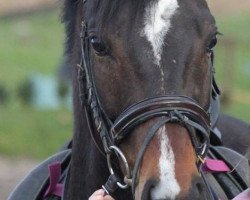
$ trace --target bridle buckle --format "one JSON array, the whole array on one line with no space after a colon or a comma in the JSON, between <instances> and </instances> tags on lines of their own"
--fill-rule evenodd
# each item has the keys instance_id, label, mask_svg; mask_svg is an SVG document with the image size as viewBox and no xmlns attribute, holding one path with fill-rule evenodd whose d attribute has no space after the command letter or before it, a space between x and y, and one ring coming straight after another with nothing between
<instances>
[{"instance_id":1,"label":"bridle buckle","mask_svg":"<svg viewBox=\"0 0 250 200\"><path fill-rule=\"evenodd\" d=\"M203 164L205 164L206 158L203 158L199 155L197 155L197 160L198 164L199 162Z\"/></svg>"},{"instance_id":2,"label":"bridle buckle","mask_svg":"<svg viewBox=\"0 0 250 200\"><path fill-rule=\"evenodd\" d=\"M122 188L120 189L125 189L132 185L132 181L131 177L130 170L127 160L124 154L123 153L117 146L113 145L114 146L110 146L109 149L111 153L107 154L107 158L108 168L110 172L111 176L113 174L115 174L112 166L111 155L113 151L114 153L122 163L124 165L125 169L124 183L122 183L118 181L117 182L118 187Z\"/></svg>"}]
</instances>

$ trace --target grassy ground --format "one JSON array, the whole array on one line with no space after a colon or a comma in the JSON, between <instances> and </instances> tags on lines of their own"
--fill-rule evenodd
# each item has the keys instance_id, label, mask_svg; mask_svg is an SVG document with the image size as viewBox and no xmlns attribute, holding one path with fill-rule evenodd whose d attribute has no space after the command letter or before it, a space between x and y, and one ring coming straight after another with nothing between
<instances>
[{"instance_id":1,"label":"grassy ground","mask_svg":"<svg viewBox=\"0 0 250 200\"><path fill-rule=\"evenodd\" d=\"M56 152L65 142L70 136L72 132L72 123L71 116L70 112L66 110L50 111L38 111L38 110L26 107L21 107L13 108L11 105L6 108L1 108L0 123L0 153L11 156L25 156L37 158L44 158L51 154L52 152Z\"/></svg>"},{"instance_id":2,"label":"grassy ground","mask_svg":"<svg viewBox=\"0 0 250 200\"><path fill-rule=\"evenodd\" d=\"M1 70L0 77L0 83L6 86L10 94L9 102L5 105L0 106L0 154L6 154L12 156L27 156L39 158L44 158L54 152L71 136L72 130L72 114L70 110L64 109L53 111L39 111L34 108L22 106L16 96L16 90L19 84L30 74L35 71L45 74L54 74L62 56L64 39L63 30L63 26L59 22L59 12L49 12L46 13L11 19L0 20L0 66ZM228 113L250 122L250 96L249 92L250 88L250 28L249 24L250 18L250 13L236 16L224 17L218 16L217 20L220 31L226 35L221 40L216 50L216 60L217 76L221 86L225 92L230 89L230 97L232 101L228 106L223 108L224 112Z\"/></svg>"}]
</instances>

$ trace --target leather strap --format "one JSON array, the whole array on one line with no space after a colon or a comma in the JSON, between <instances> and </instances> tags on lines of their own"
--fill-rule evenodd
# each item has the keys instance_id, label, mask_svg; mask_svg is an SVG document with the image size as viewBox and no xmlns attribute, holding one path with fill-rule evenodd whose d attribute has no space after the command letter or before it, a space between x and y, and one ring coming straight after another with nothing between
<instances>
[{"instance_id":1,"label":"leather strap","mask_svg":"<svg viewBox=\"0 0 250 200\"><path fill-rule=\"evenodd\" d=\"M114 141L118 141L124 138L127 132L128 132L133 128L139 124L143 123L151 118L160 116L169 115L170 112L175 110L185 115L192 116L195 120L205 127L204 129L208 130L210 126L210 121L209 116L204 109L199 106L195 101L188 97L184 96L159 96L161 97L156 97L144 100L131 106L120 115L114 123L112 127L111 126L111 131Z\"/></svg>"}]
</instances>

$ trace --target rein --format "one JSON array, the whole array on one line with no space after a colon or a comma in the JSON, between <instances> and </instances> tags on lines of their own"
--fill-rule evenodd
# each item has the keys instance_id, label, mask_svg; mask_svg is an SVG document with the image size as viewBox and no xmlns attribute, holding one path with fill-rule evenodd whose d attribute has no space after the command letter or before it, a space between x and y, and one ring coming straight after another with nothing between
<instances>
[{"instance_id":1,"label":"rein","mask_svg":"<svg viewBox=\"0 0 250 200\"><path fill-rule=\"evenodd\" d=\"M143 156L150 142L159 128L167 123L177 123L187 129L196 153L197 161L197 169L203 163L210 145L210 129L216 121L218 116L218 98L219 90L216 84L213 75L210 106L207 112L192 99L186 96L162 96L146 99L131 106L121 113L114 122L111 121L102 106L97 93L91 65L90 54L90 48L87 23L83 20L81 30L81 51L82 55L81 62L78 66L79 95L82 107L86 116L91 136L96 146L99 150L107 159L108 167L111 175L104 188L108 194L118 187L125 189L132 186L132 194L134 195L137 182L137 176ZM149 130L139 151L133 170L131 171L125 156L118 146L125 138L133 128L155 117L160 118ZM116 155L125 167L126 174L124 176L123 183L120 182L113 169L112 164L111 155ZM213 105L216 105L215 110ZM196 138L198 134L200 137Z\"/></svg>"}]
</instances>

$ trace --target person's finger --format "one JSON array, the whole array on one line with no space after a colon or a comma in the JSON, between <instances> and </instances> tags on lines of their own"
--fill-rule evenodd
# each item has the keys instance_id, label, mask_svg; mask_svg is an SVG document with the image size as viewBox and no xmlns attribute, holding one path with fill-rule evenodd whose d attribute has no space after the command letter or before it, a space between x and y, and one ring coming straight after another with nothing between
<instances>
[{"instance_id":1,"label":"person's finger","mask_svg":"<svg viewBox=\"0 0 250 200\"><path fill-rule=\"evenodd\" d=\"M114 200L110 195L106 195L104 198L104 200Z\"/></svg>"},{"instance_id":2,"label":"person's finger","mask_svg":"<svg viewBox=\"0 0 250 200\"><path fill-rule=\"evenodd\" d=\"M105 191L102 189L100 189L96 191L92 194L97 195L103 195L104 197Z\"/></svg>"},{"instance_id":3,"label":"person's finger","mask_svg":"<svg viewBox=\"0 0 250 200\"><path fill-rule=\"evenodd\" d=\"M89 197L89 200L104 200L104 195L105 193L103 189L100 189L96 191Z\"/></svg>"},{"instance_id":4,"label":"person's finger","mask_svg":"<svg viewBox=\"0 0 250 200\"><path fill-rule=\"evenodd\" d=\"M103 195L94 195L94 194L88 199L91 200L104 200L104 199Z\"/></svg>"}]
</instances>

